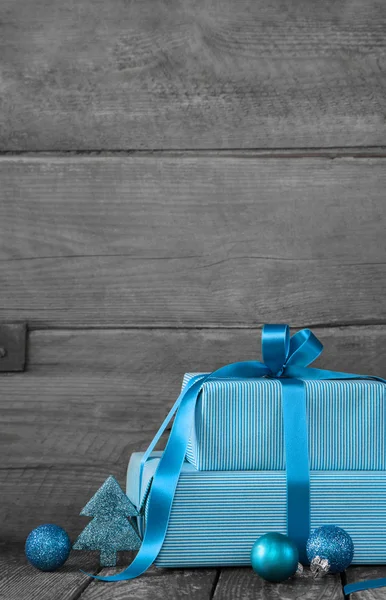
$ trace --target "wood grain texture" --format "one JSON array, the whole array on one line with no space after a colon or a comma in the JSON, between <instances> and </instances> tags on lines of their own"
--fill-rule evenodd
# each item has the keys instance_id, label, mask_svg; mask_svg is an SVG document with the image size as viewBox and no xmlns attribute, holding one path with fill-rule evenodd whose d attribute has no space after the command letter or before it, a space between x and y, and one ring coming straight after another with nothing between
<instances>
[{"instance_id":1,"label":"wood grain texture","mask_svg":"<svg viewBox=\"0 0 386 600\"><path fill-rule=\"evenodd\" d=\"M125 471L131 453L146 448L178 394L184 372L212 370L228 362L259 358L260 332L246 329L222 330L154 330L35 331L30 333L29 358L26 372L22 374L4 374L0 376L1 388L0 397L2 432L0 437L2 508L0 515L0 532L3 541L23 541L30 530L43 522L53 522L64 526L73 537L85 526L85 519L79 516L80 510L110 473L124 486ZM368 327L323 328L314 330L325 346L325 354L314 364L319 367L385 376L384 349L386 345L386 326Z\"/></svg>"},{"instance_id":2,"label":"wood grain texture","mask_svg":"<svg viewBox=\"0 0 386 600\"><path fill-rule=\"evenodd\" d=\"M0 320L26 319L31 327L90 326L246 326L267 322L288 321L295 325L385 323L386 263L385 209L386 163L383 159L249 159L205 157L127 157L75 158L4 158L0 160L0 273L1 289Z\"/></svg>"},{"instance_id":3,"label":"wood grain texture","mask_svg":"<svg viewBox=\"0 0 386 600\"><path fill-rule=\"evenodd\" d=\"M182 1L69 0L66 4L58 0L3 0L1 4L0 53L2 57L1 87L2 107L0 148L4 150L155 148L253 148L382 145L386 144L385 89L386 5L378 0L363 2L252 0L214 2L207 0Z\"/></svg>"},{"instance_id":4,"label":"wood grain texture","mask_svg":"<svg viewBox=\"0 0 386 600\"><path fill-rule=\"evenodd\" d=\"M82 467L76 465L72 465L70 459L68 466L61 464L55 464L55 458L47 466L11 468L3 467L0 471L0 477L2 496L0 523L1 539L5 544L24 543L30 531L43 523L54 523L64 528L73 542L90 521L90 518L80 516L81 510L110 474L115 476L124 490L128 457L118 465L102 464L94 448L94 465L88 464ZM30 446L39 444L39 438L30 441ZM78 558L77 567L83 568L82 558ZM99 564L96 555L95 564ZM24 449L28 453L28 445ZM71 453L70 447L67 454Z\"/></svg>"},{"instance_id":5,"label":"wood grain texture","mask_svg":"<svg viewBox=\"0 0 386 600\"><path fill-rule=\"evenodd\" d=\"M220 577L212 600L293 600L297 599L308 600L343 600L343 595L341 581L339 575L332 575L322 579L315 580L309 570L306 568L302 577L296 576L289 580L279 584L274 584L266 582L255 574L252 569L228 568L230 569L222 569Z\"/></svg>"},{"instance_id":6,"label":"wood grain texture","mask_svg":"<svg viewBox=\"0 0 386 600\"><path fill-rule=\"evenodd\" d=\"M143 600L147 599L160 600L167 598L171 600L180 600L184 598L195 600L211 600L211 594L216 578L216 569L158 569L152 566L145 574L134 580L118 582L111 584L95 581L90 584L80 597L80 600ZM104 576L115 574L117 569L102 569L100 574Z\"/></svg>"},{"instance_id":7,"label":"wood grain texture","mask_svg":"<svg viewBox=\"0 0 386 600\"><path fill-rule=\"evenodd\" d=\"M80 553L72 552L68 560L62 568L55 572L41 572L31 566L26 560L22 547L0 546L0 599L8 600L76 600L82 591L90 582L90 578L80 571L81 568L95 574L98 570L98 561L95 553Z\"/></svg>"},{"instance_id":8,"label":"wood grain texture","mask_svg":"<svg viewBox=\"0 0 386 600\"><path fill-rule=\"evenodd\" d=\"M372 579L386 578L386 565L375 565L373 566L353 566L347 569L345 573L347 581L347 583L353 583L359 581L364 581ZM386 587L377 589L363 591L350 595L351 600L386 600Z\"/></svg>"}]
</instances>

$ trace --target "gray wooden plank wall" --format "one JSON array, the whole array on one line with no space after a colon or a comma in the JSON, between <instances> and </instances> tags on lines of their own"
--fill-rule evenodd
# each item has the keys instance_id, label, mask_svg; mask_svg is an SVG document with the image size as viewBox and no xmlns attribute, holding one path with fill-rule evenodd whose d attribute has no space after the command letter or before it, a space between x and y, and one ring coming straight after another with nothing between
<instances>
[{"instance_id":1,"label":"gray wooden plank wall","mask_svg":"<svg viewBox=\"0 0 386 600\"><path fill-rule=\"evenodd\" d=\"M311 326L326 345L319 366L386 376L386 235L386 3L378 1L252 0L213 2L209 0L68 0L1 0L0 5L0 322L27 321L29 330L26 372L0 374L2 509L0 513L0 539L6 549L23 542L28 531L43 521L61 523L74 538L85 524L78 511L110 472L122 483L130 452L145 448L176 396L185 370L211 370L227 362L259 357L259 338L263 322L288 322L295 327ZM273 593L249 581L247 570L197 574L196 597L246 598L246 588L255 597L294 597L295 591L287 585ZM20 560L9 550L5 580L0 589L5 598L51 598L41 580L31 578L29 567L20 566L19 582L11 579ZM162 597L167 582L192 596L192 577L172 573L166 581L151 572L132 597ZM49 579L59 598L102 598L101 588L73 574L65 580ZM323 589L312 588L312 597L339 597L335 578ZM89 569L95 569L95 560L84 557Z\"/></svg>"},{"instance_id":2,"label":"gray wooden plank wall","mask_svg":"<svg viewBox=\"0 0 386 600\"><path fill-rule=\"evenodd\" d=\"M2 64L1 90L3 110L1 148L5 150L78 150L166 148L310 148L342 146L384 146L386 132L385 111L385 7L382 0L353 1L317 0L223 0L219 3L208 0L145 0L130 2L122 0L31 0L1 0L2 34L0 41Z\"/></svg>"}]
</instances>

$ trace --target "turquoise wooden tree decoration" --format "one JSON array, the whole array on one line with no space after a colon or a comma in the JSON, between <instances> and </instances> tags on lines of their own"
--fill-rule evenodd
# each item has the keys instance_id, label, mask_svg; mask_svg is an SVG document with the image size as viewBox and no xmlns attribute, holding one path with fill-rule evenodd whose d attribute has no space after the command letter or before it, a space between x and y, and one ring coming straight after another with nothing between
<instances>
[{"instance_id":1,"label":"turquoise wooden tree decoration","mask_svg":"<svg viewBox=\"0 0 386 600\"><path fill-rule=\"evenodd\" d=\"M74 550L100 550L100 565L105 567L116 566L118 551L137 550L140 546L141 542L137 528L131 518L139 515L134 506L123 492L117 481L113 476L109 476L104 483L86 505L80 513L83 516L94 517L79 536L73 546Z\"/></svg>"}]
</instances>

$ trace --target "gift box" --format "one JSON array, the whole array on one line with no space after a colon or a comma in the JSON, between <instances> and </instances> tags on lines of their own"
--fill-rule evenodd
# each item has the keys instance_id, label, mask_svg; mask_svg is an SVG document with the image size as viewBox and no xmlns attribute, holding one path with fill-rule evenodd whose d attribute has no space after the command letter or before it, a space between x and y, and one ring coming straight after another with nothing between
<instances>
[{"instance_id":1,"label":"gift box","mask_svg":"<svg viewBox=\"0 0 386 600\"><path fill-rule=\"evenodd\" d=\"M250 552L253 544L258 537L270 531L286 532L286 472L282 470L253 471L249 470L221 471L197 471L192 464L185 462L181 471L171 511L166 536L155 563L158 567L233 566L250 565ZM311 530L322 525L336 524L345 529L352 537L355 547L354 564L386 563L386 471L327 471L315 470L310 472L310 520ZM140 462L144 453L134 453L129 463L127 475L127 495L132 502L147 515L148 492L162 453L154 452L144 466L141 487L139 481Z\"/></svg>"},{"instance_id":2,"label":"gift box","mask_svg":"<svg viewBox=\"0 0 386 600\"><path fill-rule=\"evenodd\" d=\"M285 462L282 399L282 387L279 380L261 378L253 380L218 380L205 382L196 403L195 416L187 452L187 459L197 470L285 470ZM311 470L386 470L386 446L385 441L386 421L386 385L378 381L366 380L304 380L308 426L308 450ZM183 387L198 373L186 373L183 383Z\"/></svg>"},{"instance_id":3,"label":"gift box","mask_svg":"<svg viewBox=\"0 0 386 600\"><path fill-rule=\"evenodd\" d=\"M228 566L249 565L251 549L256 539L270 531L285 533L298 548L300 562L307 564L306 544L312 530L323 525L338 525L351 535L355 548L354 563L386 563L386 462L384 441L385 419L384 405L386 380L379 377L310 368L324 347L310 329L303 329L291 336L287 324L264 325L262 333L262 362L253 360L230 363L205 376L186 374L183 388L145 453L135 453L130 460L127 476L127 495L139 511L138 526L143 535L142 545L132 564L122 573L103 579L114 580L131 579L146 571L154 561L159 567ZM174 421L164 452L153 452L173 417Z\"/></svg>"}]
</instances>

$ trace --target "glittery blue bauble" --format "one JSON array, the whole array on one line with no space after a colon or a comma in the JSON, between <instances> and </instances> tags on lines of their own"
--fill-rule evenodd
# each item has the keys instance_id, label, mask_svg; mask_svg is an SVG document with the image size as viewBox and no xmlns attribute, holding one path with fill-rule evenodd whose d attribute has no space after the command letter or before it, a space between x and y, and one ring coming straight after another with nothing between
<instances>
[{"instance_id":1,"label":"glittery blue bauble","mask_svg":"<svg viewBox=\"0 0 386 600\"><path fill-rule=\"evenodd\" d=\"M255 543L251 551L251 561L252 567L256 573L264 579L268 581L277 583L285 580L294 575L297 570L298 565L299 555L297 547L292 540L285 535L273 532L261 536Z\"/></svg>"},{"instance_id":2,"label":"glittery blue bauble","mask_svg":"<svg viewBox=\"0 0 386 600\"><path fill-rule=\"evenodd\" d=\"M25 546L25 553L28 560L33 566L43 571L53 571L61 567L68 558L71 548L71 542L65 530L56 525L48 524L44 524L31 531L27 538Z\"/></svg>"},{"instance_id":3,"label":"glittery blue bauble","mask_svg":"<svg viewBox=\"0 0 386 600\"><path fill-rule=\"evenodd\" d=\"M333 573L343 572L352 562L354 553L354 547L353 542L349 534L342 528L332 525L316 528L308 539L306 549L308 558L310 563L320 561L317 557L328 560L328 572Z\"/></svg>"}]
</instances>

